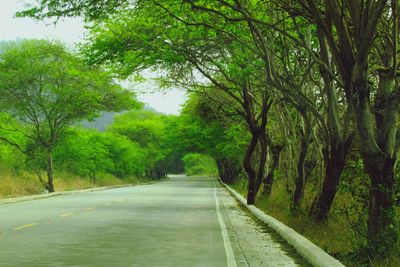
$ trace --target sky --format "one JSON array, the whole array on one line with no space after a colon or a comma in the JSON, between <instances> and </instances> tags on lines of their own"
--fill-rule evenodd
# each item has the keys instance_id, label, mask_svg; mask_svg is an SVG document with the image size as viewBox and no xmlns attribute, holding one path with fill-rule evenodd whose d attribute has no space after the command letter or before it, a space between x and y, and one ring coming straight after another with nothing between
<instances>
[{"instance_id":1,"label":"sky","mask_svg":"<svg viewBox=\"0 0 400 267\"><path fill-rule=\"evenodd\" d=\"M83 40L85 33L83 21L79 18L66 18L54 25L53 21L39 22L29 18L16 18L15 13L23 8L25 3L30 2L30 0L1 0L0 11L0 41L31 38L41 39L60 40L71 46ZM181 90L173 89L161 92L158 88L156 83L150 79L157 76L157 73L147 72L147 81L143 84L131 86L138 94L138 99L158 111L168 114L178 114L181 107L185 100L185 93ZM122 84L127 85L127 83Z\"/></svg>"}]
</instances>

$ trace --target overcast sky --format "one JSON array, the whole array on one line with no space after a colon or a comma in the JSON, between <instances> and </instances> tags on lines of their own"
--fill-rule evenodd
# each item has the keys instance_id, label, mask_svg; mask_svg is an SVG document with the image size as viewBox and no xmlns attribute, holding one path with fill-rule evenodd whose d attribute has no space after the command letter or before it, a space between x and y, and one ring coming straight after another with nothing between
<instances>
[{"instance_id":1,"label":"overcast sky","mask_svg":"<svg viewBox=\"0 0 400 267\"><path fill-rule=\"evenodd\" d=\"M84 37L84 29L82 20L74 18L65 19L56 25L52 24L51 21L45 22L37 22L28 18L15 18L15 13L23 8L25 3L29 2L29 0L1 0L0 11L0 40L11 40L29 38L35 38L58 39L72 46L76 43L80 42ZM168 114L179 114L180 106L185 100L185 93L179 90L170 90L165 93L157 92L157 86L154 82L150 81L140 86L141 89L138 96L139 100L144 102L158 111Z\"/></svg>"}]
</instances>

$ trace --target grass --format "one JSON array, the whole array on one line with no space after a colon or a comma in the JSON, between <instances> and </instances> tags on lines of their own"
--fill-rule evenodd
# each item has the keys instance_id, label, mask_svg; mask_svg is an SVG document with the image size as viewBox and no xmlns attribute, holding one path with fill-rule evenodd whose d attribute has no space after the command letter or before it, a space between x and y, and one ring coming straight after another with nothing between
<instances>
[{"instance_id":1,"label":"grass","mask_svg":"<svg viewBox=\"0 0 400 267\"><path fill-rule=\"evenodd\" d=\"M336 257L345 265L350 267L354 266L391 267L400 267L400 255L389 258L376 260L370 260L366 257L362 258L354 256L358 250L366 245L366 239L363 233L366 226L360 219L354 210L358 208L353 202L351 195L343 192L339 192L336 198L329 216L329 220L325 223L317 223L309 217L308 213L313 201L314 195L312 188L305 192L302 209L296 217L291 214L289 204L292 196L287 192L285 185L282 181L278 181L274 184L271 196L267 198L259 194L256 202L257 207L264 211L267 214L279 220L307 238L328 253ZM234 189L243 195L246 195L246 180L242 179L232 186ZM349 215L346 211L346 207L353 207Z\"/></svg>"},{"instance_id":2,"label":"grass","mask_svg":"<svg viewBox=\"0 0 400 267\"><path fill-rule=\"evenodd\" d=\"M13 175L11 172L3 170L0 179L0 198L14 197L19 196L38 194L44 191L43 187L37 178L34 180L32 175L26 172L22 172L17 176Z\"/></svg>"},{"instance_id":3,"label":"grass","mask_svg":"<svg viewBox=\"0 0 400 267\"><path fill-rule=\"evenodd\" d=\"M101 175L93 182L88 179L80 177L76 175L65 173L55 173L54 183L56 192L84 189L107 186L129 184L138 184L150 181L150 179L144 178L129 177L122 179L107 174ZM21 171L17 174L14 173L8 170L1 170L0 181L0 198L7 198L30 195L40 194L46 192L36 175L25 171Z\"/></svg>"}]
</instances>

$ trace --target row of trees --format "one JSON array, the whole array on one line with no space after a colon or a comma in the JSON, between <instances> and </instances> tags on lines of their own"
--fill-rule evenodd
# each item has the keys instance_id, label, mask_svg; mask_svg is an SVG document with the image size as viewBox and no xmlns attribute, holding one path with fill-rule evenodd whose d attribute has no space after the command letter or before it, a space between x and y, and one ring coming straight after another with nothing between
<instances>
[{"instance_id":1,"label":"row of trees","mask_svg":"<svg viewBox=\"0 0 400 267\"><path fill-rule=\"evenodd\" d=\"M137 101L132 93L116 84L109 74L96 67L88 67L80 57L71 52L61 43L42 40L24 40L18 42L2 43L0 57L0 140L10 148L3 145L2 164L12 169L26 169L34 172L49 192L54 192L54 178L53 169L66 172L88 178L94 182L99 175L109 174L121 178L132 176L138 177L145 176L153 178L165 177L167 170L167 158L170 148L166 143L165 126L173 119L142 108L142 104ZM92 121L104 111L119 111L127 109L135 109L117 116L106 132L85 129L78 126L82 120ZM42 171L46 171L47 179L43 177Z\"/></svg>"},{"instance_id":2,"label":"row of trees","mask_svg":"<svg viewBox=\"0 0 400 267\"><path fill-rule=\"evenodd\" d=\"M3 117L10 122L7 126L0 124L0 130L4 133L0 136L1 140L15 147L25 154L32 155L35 159L40 157L36 155L44 155L47 178L46 186L49 192L54 192L53 177L53 151L60 138L64 135L69 126L84 119L92 120L102 111L118 111L134 107L137 103L130 92L122 88L113 82L110 76L98 68L89 67L77 56L71 53L60 43L37 40L28 40L19 42L5 43L1 46L0 63L0 109L7 114Z\"/></svg>"},{"instance_id":3,"label":"row of trees","mask_svg":"<svg viewBox=\"0 0 400 267\"><path fill-rule=\"evenodd\" d=\"M159 0L130 2L125 0L106 0L101 2L88 0L42 0L35 7L19 14L42 18L53 16L84 16L90 25L88 38L82 49L91 64L104 66L121 78L150 68L163 70L166 74L163 83L181 86L194 93L201 99L198 103L201 121L211 126L208 130L218 127L226 133L239 124L238 133L245 129L246 133L238 136L248 137L249 142L245 146L241 161L248 180L247 202L254 205L260 187L267 197L273 189L274 174L282 154L288 163L287 169L294 169L294 187L290 204L293 215L300 211L307 182L316 166L323 166L324 172L320 174L320 187L310 214L317 221L326 221L350 152L360 157L368 179L364 181L368 186L368 248L375 254L398 252L399 234L395 208L398 203L395 192L400 180L395 174L399 143L398 120L400 109L400 89L398 85L399 4L397 0L346 1L336 0L255 1L227 0L208 1L204 0ZM216 145L209 151L216 160L222 176L226 165L234 178L236 173L237 157L221 157ZM224 142L228 134L218 135L218 142ZM228 148L242 147L241 138L233 146ZM199 146L192 149L205 149Z\"/></svg>"},{"instance_id":4,"label":"row of trees","mask_svg":"<svg viewBox=\"0 0 400 267\"><path fill-rule=\"evenodd\" d=\"M138 177L163 178L169 172L182 172L184 162L188 169L194 169L192 174L211 173L216 171L207 165L213 161L202 155L194 154L185 156L190 141L187 136L197 137L196 130L188 131L180 131L189 123L177 117L162 115L148 109L142 109L142 104L136 101L132 93L122 88L111 79L110 75L98 68L89 68L80 57L67 50L62 43L42 40L24 40L19 42L3 43L0 56L0 106L3 110L0 114L0 141L15 150L3 145L4 151L2 164L13 169L25 169L35 172L48 191L54 192L54 178L53 169L88 178L94 182L101 175L110 174L120 178L132 176ZM114 121L104 132L82 128L79 124L84 120L92 121L105 111L120 111L126 109L136 109L115 116ZM41 175L45 169L47 180ZM13 156L16 149L18 157Z\"/></svg>"}]
</instances>

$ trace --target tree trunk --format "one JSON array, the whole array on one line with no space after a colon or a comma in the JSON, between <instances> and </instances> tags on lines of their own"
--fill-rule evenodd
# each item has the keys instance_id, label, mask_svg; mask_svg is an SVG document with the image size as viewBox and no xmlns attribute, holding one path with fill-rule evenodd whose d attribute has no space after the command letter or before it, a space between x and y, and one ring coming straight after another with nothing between
<instances>
[{"instance_id":1,"label":"tree trunk","mask_svg":"<svg viewBox=\"0 0 400 267\"><path fill-rule=\"evenodd\" d=\"M305 163L311 137L311 124L309 120L306 116L306 112L302 111L302 113L304 124L304 132L301 141L300 151L298 160L297 165L297 175L295 183L295 189L292 202L291 210L294 215L298 210L300 206L304 193L306 176Z\"/></svg>"},{"instance_id":2,"label":"tree trunk","mask_svg":"<svg viewBox=\"0 0 400 267\"><path fill-rule=\"evenodd\" d=\"M260 134L259 137L260 157L258 161L258 170L256 176L256 183L255 188L256 186L255 194L257 194L260 189L261 186L264 179L266 161L267 157L267 136L266 131L267 130L263 129Z\"/></svg>"},{"instance_id":3,"label":"tree trunk","mask_svg":"<svg viewBox=\"0 0 400 267\"><path fill-rule=\"evenodd\" d=\"M256 172L253 167L252 164L251 160L255 150L258 140L259 134L255 133L252 133L252 137L249 144L245 154L245 156L243 160L243 167L247 175L248 179L247 205L251 205L255 204L256 190Z\"/></svg>"},{"instance_id":4,"label":"tree trunk","mask_svg":"<svg viewBox=\"0 0 400 267\"><path fill-rule=\"evenodd\" d=\"M353 83L351 88L353 93L351 98L355 116L356 126L360 144L360 153L371 182L368 209L368 246L376 255L381 255L393 249L398 239L398 234L395 228L396 222L394 211L394 166L396 159L397 149L396 138L397 128L396 121L399 110L398 101L393 97L378 95L384 99L386 99L384 108L377 110L381 113L375 116L375 127L372 112L370 109L368 84L366 67L358 79ZM392 86L389 82L379 86ZM379 91L387 91L387 89L379 88Z\"/></svg>"},{"instance_id":5,"label":"tree trunk","mask_svg":"<svg viewBox=\"0 0 400 267\"><path fill-rule=\"evenodd\" d=\"M47 183L43 177L40 169L38 168L35 170L38 178L43 187L45 187L47 190Z\"/></svg>"},{"instance_id":6,"label":"tree trunk","mask_svg":"<svg viewBox=\"0 0 400 267\"><path fill-rule=\"evenodd\" d=\"M396 140L397 124L385 119L380 126L379 120L374 120L374 113L397 117L399 113L399 95L394 95L393 92L399 94L400 90L382 90L379 85L375 95L371 95L368 76L371 72L368 63L371 50L374 44L379 51L379 45L390 46L394 43L394 47L391 46L389 55L397 56L398 46L397 1L395 9L396 12L392 12L395 27L394 32L395 39L391 42L374 42L376 37L385 38L385 33L392 31L386 28L377 35L378 25L385 9L390 5L385 1L379 1L370 5L360 1L352 6L343 5L341 9L327 3L326 16L332 18L338 18L339 13L346 13L352 9L358 9L360 14L365 13L369 17L367 21L359 23L359 17L350 18L347 24L341 19L331 19L336 31L323 31L328 38L330 47L339 74L344 83L344 89L347 102L351 108L356 128L357 135L360 147L360 153L371 182L369 202L368 227L368 246L373 250L377 249L384 250L394 248L397 241L397 235L395 229L395 221L393 211L393 186L394 182L393 171L397 152L395 148L397 147ZM380 58L380 64L384 63L389 71L393 82L398 68L397 61L385 61ZM371 100L374 96L378 100L382 97L383 109L376 108L372 111ZM319 26L326 27L325 22L318 22ZM388 55L384 50L377 54ZM354 32L358 34L352 35L346 34ZM380 74L386 70L379 70Z\"/></svg>"},{"instance_id":7,"label":"tree trunk","mask_svg":"<svg viewBox=\"0 0 400 267\"><path fill-rule=\"evenodd\" d=\"M305 160L307 149L302 146L302 147L300 151L300 155L297 164L297 175L295 183L295 189L293 197L292 207L291 208L292 212L296 212L300 206L301 201L304 194L305 182L305 172L304 168Z\"/></svg>"},{"instance_id":8,"label":"tree trunk","mask_svg":"<svg viewBox=\"0 0 400 267\"><path fill-rule=\"evenodd\" d=\"M325 221L328 217L329 212L335 197L341 174L345 165L347 155L354 137L353 134L345 134L343 123L340 119L338 103L336 93L335 93L333 80L329 72L333 71L329 54L328 44L320 27L319 26L317 31L320 44L320 56L326 66L320 66L320 72L324 82L324 88L327 99L327 137L329 141L325 144L324 151L325 173L321 191L315 199L310 211L310 215L317 221Z\"/></svg>"},{"instance_id":9,"label":"tree trunk","mask_svg":"<svg viewBox=\"0 0 400 267\"><path fill-rule=\"evenodd\" d=\"M340 177L345 165L345 159L346 155L342 155L338 150L332 150L326 162L325 175L323 182L322 189L319 195L316 199L312 206L311 210L311 214L313 218L317 221L325 221L328 217L328 215L337 191L337 185L338 187Z\"/></svg>"},{"instance_id":10,"label":"tree trunk","mask_svg":"<svg viewBox=\"0 0 400 267\"><path fill-rule=\"evenodd\" d=\"M394 194L394 160L389 158L384 160L380 159L369 159L367 170L371 179L371 184L368 208L368 219L367 223L368 227L368 244L371 249L378 254L383 253L385 249L392 248L398 239L398 234L396 230L396 222L394 208L395 197Z\"/></svg>"},{"instance_id":11,"label":"tree trunk","mask_svg":"<svg viewBox=\"0 0 400 267\"><path fill-rule=\"evenodd\" d=\"M274 174L276 170L279 166L280 156L283 149L283 145L277 144L279 145L271 144L270 145L272 157L272 163L268 171L268 173L264 181L264 186L263 191L264 195L269 196L271 196L270 195L272 191L272 187L274 179Z\"/></svg>"},{"instance_id":12,"label":"tree trunk","mask_svg":"<svg viewBox=\"0 0 400 267\"><path fill-rule=\"evenodd\" d=\"M52 151L50 150L48 150L47 160L47 164L46 169L48 180L47 186L47 190L51 193L52 192L54 192L54 187L53 180L54 180L53 173L53 166Z\"/></svg>"}]
</instances>

